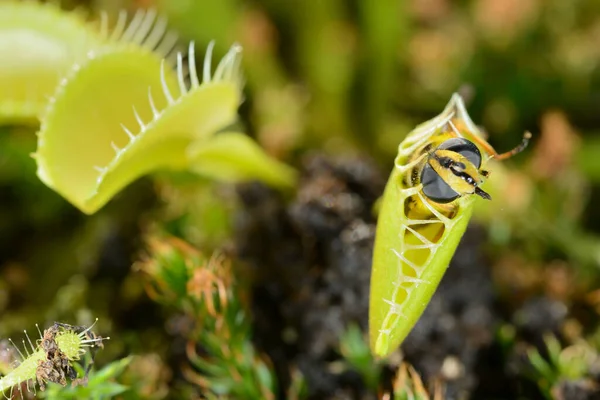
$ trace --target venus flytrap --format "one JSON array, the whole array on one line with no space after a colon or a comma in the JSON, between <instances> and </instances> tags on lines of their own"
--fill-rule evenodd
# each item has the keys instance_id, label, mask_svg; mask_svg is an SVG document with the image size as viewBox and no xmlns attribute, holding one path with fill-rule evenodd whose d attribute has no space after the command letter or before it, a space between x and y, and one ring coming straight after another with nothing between
<instances>
[{"instance_id":1,"label":"venus flytrap","mask_svg":"<svg viewBox=\"0 0 600 400\"><path fill-rule=\"evenodd\" d=\"M119 44L107 45L89 53L85 61L73 66L51 98L38 135L38 148L35 155L40 179L85 213L92 214L103 206L121 189L142 175L164 168L197 170L221 179L226 171L229 178L261 178L280 185L291 185L295 178L293 170L266 156L257 145L249 144L249 139L240 134L215 135L216 132L232 124L237 119L237 109L241 101L243 81L240 70L241 47L234 45L212 72L212 43L208 49L200 76L196 67L194 43L192 41L186 58L181 52L177 53L176 70L170 68L167 61L155 52L133 44ZM234 153L222 152L224 142ZM211 168L211 164L219 164L220 168Z\"/></svg>"},{"instance_id":2,"label":"venus flytrap","mask_svg":"<svg viewBox=\"0 0 600 400\"><path fill-rule=\"evenodd\" d=\"M388 182L380 207L372 270L369 322L371 349L376 356L386 356L395 350L410 331L424 310L443 275L466 228L472 212L474 197L460 197L460 212L451 218L434 216L428 220L410 219L405 212L406 203L411 196L418 195L419 189L405 186L403 176L411 168L409 157L417 148L443 129L452 118L459 119L476 134L480 134L468 115L460 98L455 96L440 115L416 127L400 145L394 168ZM419 232L415 229L425 227Z\"/></svg>"},{"instance_id":3,"label":"venus flytrap","mask_svg":"<svg viewBox=\"0 0 600 400\"><path fill-rule=\"evenodd\" d=\"M159 129L145 130L168 107L169 102L164 93L174 92L177 87L177 78L157 55L133 45L107 46L90 53L84 62L72 66L70 73L62 81L49 102L38 136L38 147L35 155L40 179L84 212L93 213L105 203L121 188L153 167L184 163L183 158L177 158L189 144L189 140L174 138L166 143Z\"/></svg>"},{"instance_id":4,"label":"venus flytrap","mask_svg":"<svg viewBox=\"0 0 600 400\"><path fill-rule=\"evenodd\" d=\"M32 2L9 1L0 5L0 54L7 54L0 68L0 120L33 121L40 119L41 126L38 135L38 148L35 154L40 179L85 213L91 214L103 206L121 189L144 174L160 169L186 169L223 180L261 179L275 186L291 186L296 176L292 169L267 156L259 146L242 134L213 135L235 122L243 85L240 69L241 48L235 44L212 72L212 42L209 46L200 77L196 68L194 43L190 43L188 55L178 51L177 36L168 30L166 20L158 16L155 10L137 11L129 21L127 12L120 12L113 25L106 13L101 15L95 26L73 12L65 12L55 6Z\"/></svg>"},{"instance_id":5,"label":"venus flytrap","mask_svg":"<svg viewBox=\"0 0 600 400\"><path fill-rule=\"evenodd\" d=\"M491 201L491 196L480 188L491 173L486 169L491 159L503 160L521 152L526 146L532 134L526 132L520 145L505 153L499 154L486 142L482 134L470 118L460 95L454 94L443 112L434 118L416 127L399 146L395 164L381 201L374 250L371 280L369 317L371 350L376 356L385 357L397 349L424 311L446 270L471 217L476 196Z\"/></svg>"}]
</instances>

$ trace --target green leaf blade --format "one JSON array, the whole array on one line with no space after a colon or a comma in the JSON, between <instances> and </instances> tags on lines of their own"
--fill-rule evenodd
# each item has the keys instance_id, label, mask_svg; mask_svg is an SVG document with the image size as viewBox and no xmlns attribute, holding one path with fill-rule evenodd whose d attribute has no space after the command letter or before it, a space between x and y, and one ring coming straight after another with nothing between
<instances>
[{"instance_id":1,"label":"green leaf blade","mask_svg":"<svg viewBox=\"0 0 600 400\"><path fill-rule=\"evenodd\" d=\"M295 170L271 157L255 142L245 134L236 132L225 132L216 135L208 141L198 141L190 147L189 154L191 169L200 174L227 181L238 181L250 179L257 179L277 187L292 187L297 179L297 175Z\"/></svg>"}]
</instances>

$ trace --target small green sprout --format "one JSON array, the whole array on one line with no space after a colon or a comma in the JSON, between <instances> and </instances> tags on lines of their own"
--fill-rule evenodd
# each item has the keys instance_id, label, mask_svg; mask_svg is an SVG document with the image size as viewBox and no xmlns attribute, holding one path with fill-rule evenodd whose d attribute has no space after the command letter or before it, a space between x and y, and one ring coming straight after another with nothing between
<instances>
[{"instance_id":1,"label":"small green sprout","mask_svg":"<svg viewBox=\"0 0 600 400\"><path fill-rule=\"evenodd\" d=\"M308 386L306 381L304 377L298 368L294 367L291 370L291 381L290 385L288 389L286 398L289 400L299 400L304 399L308 397Z\"/></svg>"},{"instance_id":2,"label":"small green sprout","mask_svg":"<svg viewBox=\"0 0 600 400\"><path fill-rule=\"evenodd\" d=\"M348 363L361 374L367 387L374 391L379 390L379 382L382 374L383 364L380 360L374 359L369 347L368 342L363 336L362 330L355 324L351 324L343 334L340 340L340 350L343 356ZM442 390L442 386L439 381L435 380L435 391L432 398L427 391L420 376L410 364L403 362L399 367L392 383L393 387L393 393L384 393L380 398L390 400L439 400L443 399Z\"/></svg>"},{"instance_id":3,"label":"small green sprout","mask_svg":"<svg viewBox=\"0 0 600 400\"><path fill-rule=\"evenodd\" d=\"M594 365L600 365L600 358L597 352L586 342L582 341L563 349L560 343L556 337L552 335L547 335L544 339L548 356L548 361L543 357L538 350L534 348L530 348L527 353L529 361L532 366L534 371L531 377L536 383L546 398L551 399L556 398L553 393L563 381L587 380Z\"/></svg>"},{"instance_id":4,"label":"small green sprout","mask_svg":"<svg viewBox=\"0 0 600 400\"><path fill-rule=\"evenodd\" d=\"M382 364L376 360L374 360L369 348L368 341L363 337L363 333L358 325L352 323L342 335L340 339L340 352L349 364L360 373L364 380L366 386L375 391L378 387L382 368Z\"/></svg>"},{"instance_id":5,"label":"small green sprout","mask_svg":"<svg viewBox=\"0 0 600 400\"><path fill-rule=\"evenodd\" d=\"M35 392L37 386L44 391L48 382L56 383L66 387L67 379L71 380L74 384L85 383L87 376L87 371L83 378L76 379L78 375L73 366L74 361L78 361L91 347L102 346L103 338L95 335L91 330L93 325L87 328L83 327L76 327L60 323L56 323L41 334L35 346L25 331L27 345L23 339L23 352L19 350L17 346L13 344L20 357L20 361L17 366L0 379L0 394L15 387L22 391L21 384L26 383L27 390Z\"/></svg>"}]
</instances>

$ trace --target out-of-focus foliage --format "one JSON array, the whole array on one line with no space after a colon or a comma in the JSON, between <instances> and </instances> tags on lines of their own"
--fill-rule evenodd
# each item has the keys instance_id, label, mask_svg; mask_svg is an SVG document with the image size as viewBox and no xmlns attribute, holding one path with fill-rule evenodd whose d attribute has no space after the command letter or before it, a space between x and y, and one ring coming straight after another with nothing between
<instances>
[{"instance_id":1,"label":"out-of-focus foliage","mask_svg":"<svg viewBox=\"0 0 600 400\"><path fill-rule=\"evenodd\" d=\"M88 28L85 19L73 12L65 12L55 5L8 0L0 3L0 56L4 62L0 63L0 121L7 122L33 123L42 115L47 103L47 99L72 65L82 59L89 50L98 47L102 41L101 37Z\"/></svg>"},{"instance_id":2,"label":"out-of-focus foliage","mask_svg":"<svg viewBox=\"0 0 600 400\"><path fill-rule=\"evenodd\" d=\"M545 337L546 350L549 361L545 360L537 349L531 349L528 353L529 360L533 368L531 377L538 385L546 397L550 399L563 398L564 395L559 394L567 387L572 386L591 389L597 385L594 381L593 377L590 377L590 371L596 371L600 366L600 358L597 352L587 343L584 340L563 349L557 339L552 336Z\"/></svg>"},{"instance_id":3,"label":"out-of-focus foliage","mask_svg":"<svg viewBox=\"0 0 600 400\"><path fill-rule=\"evenodd\" d=\"M340 351L343 356L351 367L359 371L365 381L365 385L373 390L377 390L381 374L381 363L372 356L368 343L363 336L363 333L357 325L354 324L349 326L347 330L340 339Z\"/></svg>"}]
</instances>

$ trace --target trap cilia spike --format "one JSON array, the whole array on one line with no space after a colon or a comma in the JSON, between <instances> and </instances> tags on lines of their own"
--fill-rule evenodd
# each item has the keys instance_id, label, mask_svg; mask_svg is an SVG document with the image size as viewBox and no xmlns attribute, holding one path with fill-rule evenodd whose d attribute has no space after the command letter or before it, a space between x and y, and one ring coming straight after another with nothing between
<instances>
[{"instance_id":1,"label":"trap cilia spike","mask_svg":"<svg viewBox=\"0 0 600 400\"><path fill-rule=\"evenodd\" d=\"M103 338L94 334L91 330L95 323L88 327L81 327L60 323L56 323L42 333L38 328L40 339L34 342L30 339L29 335L24 331L27 342L23 338L22 345L22 350L11 340L15 353L16 362L14 368L0 379L0 394L10 390L10 398L15 387L20 391L24 389L21 383L25 383L26 390L35 394L37 386L43 391L48 381L66 386L68 380L75 381L77 375L71 364L77 361L91 348L103 346L103 341L110 338Z\"/></svg>"},{"instance_id":2,"label":"trap cilia spike","mask_svg":"<svg viewBox=\"0 0 600 400\"><path fill-rule=\"evenodd\" d=\"M454 94L443 112L434 118L416 127L399 146L394 168L386 186L380 209L374 249L370 290L369 331L371 351L377 356L384 357L395 351L415 324L429 302L445 271L468 224L476 197L491 199L481 186L490 173L485 169L490 159L503 160L515 155L526 147L531 134L526 133L521 144L507 153L499 154L485 141L482 134L469 117L462 99L458 94Z\"/></svg>"},{"instance_id":3,"label":"trap cilia spike","mask_svg":"<svg viewBox=\"0 0 600 400\"><path fill-rule=\"evenodd\" d=\"M101 38L109 43L131 43L148 49L156 53L162 58L167 59L171 65L175 65L178 49L178 37L176 33L167 29L167 19L159 15L155 9L141 10L136 11L128 23L128 14L126 10L121 10L118 14L114 26L110 27L110 18L106 12L102 12L100 16L98 29Z\"/></svg>"}]
</instances>

